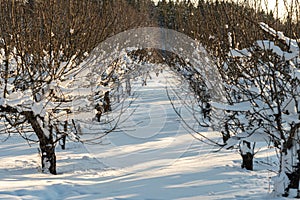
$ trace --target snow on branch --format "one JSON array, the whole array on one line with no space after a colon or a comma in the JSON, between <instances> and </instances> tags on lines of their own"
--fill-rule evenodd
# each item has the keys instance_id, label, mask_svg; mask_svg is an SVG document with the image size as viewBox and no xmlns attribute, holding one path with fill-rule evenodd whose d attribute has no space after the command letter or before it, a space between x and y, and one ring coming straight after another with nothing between
<instances>
[{"instance_id":1,"label":"snow on branch","mask_svg":"<svg viewBox=\"0 0 300 200\"><path fill-rule=\"evenodd\" d=\"M260 26L263 30L271 35L277 39L281 41L288 47L289 47L289 52L291 52L294 56L289 56L292 57L296 57L298 54L299 56L299 47L298 43L296 39L292 39L288 37L285 36L283 32L279 31L277 31L272 28L266 24L262 22L259 23ZM276 50L275 52L277 52Z\"/></svg>"}]
</instances>

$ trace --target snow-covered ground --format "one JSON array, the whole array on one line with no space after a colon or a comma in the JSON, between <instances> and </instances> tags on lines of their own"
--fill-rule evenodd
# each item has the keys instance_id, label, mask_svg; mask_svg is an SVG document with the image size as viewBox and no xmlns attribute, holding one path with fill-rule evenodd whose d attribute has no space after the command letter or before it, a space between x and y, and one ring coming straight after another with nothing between
<instances>
[{"instance_id":1,"label":"snow-covered ground","mask_svg":"<svg viewBox=\"0 0 300 200\"><path fill-rule=\"evenodd\" d=\"M174 199L274 199L270 195L272 188L271 178L275 174L270 171L272 163L271 159L274 155L273 150L263 149L256 155L255 171L247 171L240 168L240 157L237 152L223 150L216 153L217 148L194 139L180 124L179 120L168 100L165 88L168 80L172 80L173 75L167 71L157 77L153 74L152 79L148 81L147 86L136 89L137 99L133 104L131 109L137 109L132 116L127 115L123 116L128 119L122 131L109 134L104 140L102 145L85 145L78 143L68 142L66 151L57 147L57 165L58 175L41 174L39 167L40 161L36 144L29 144L16 135L11 137L0 144L0 199L120 199L128 199L132 200L147 199L167 200ZM217 133L204 133L211 138L217 138Z\"/></svg>"}]
</instances>

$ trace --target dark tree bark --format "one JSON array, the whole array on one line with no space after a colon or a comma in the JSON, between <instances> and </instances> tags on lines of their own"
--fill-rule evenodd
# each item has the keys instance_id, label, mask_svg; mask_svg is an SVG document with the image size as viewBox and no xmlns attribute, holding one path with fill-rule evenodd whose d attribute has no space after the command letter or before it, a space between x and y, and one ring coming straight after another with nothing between
<instances>
[{"instance_id":1,"label":"dark tree bark","mask_svg":"<svg viewBox=\"0 0 300 200\"><path fill-rule=\"evenodd\" d=\"M248 151L243 152L241 149L242 163L241 167L246 169L249 170L253 170L253 162L254 154L252 152ZM246 145L247 149L251 150L251 146L250 142L243 141L242 143L244 143L241 145Z\"/></svg>"},{"instance_id":2,"label":"dark tree bark","mask_svg":"<svg viewBox=\"0 0 300 200\"><path fill-rule=\"evenodd\" d=\"M221 131L223 142L225 145L230 137L230 133L229 130L228 123L225 123L225 127L224 125L225 130L223 131Z\"/></svg>"},{"instance_id":3,"label":"dark tree bark","mask_svg":"<svg viewBox=\"0 0 300 200\"><path fill-rule=\"evenodd\" d=\"M248 170L253 170L253 161L254 155L248 152L245 154L240 155L242 156L242 168L244 168Z\"/></svg>"},{"instance_id":4,"label":"dark tree bark","mask_svg":"<svg viewBox=\"0 0 300 200\"><path fill-rule=\"evenodd\" d=\"M47 135L45 134L43 129L38 121L38 116L35 116L33 112L29 111L24 113L28 121L31 125L34 131L39 139L39 144L41 152L41 159L42 171L45 172L49 172L54 175L57 174L56 169L56 161L55 148L53 140L52 130L49 130L49 134Z\"/></svg>"},{"instance_id":5,"label":"dark tree bark","mask_svg":"<svg viewBox=\"0 0 300 200\"><path fill-rule=\"evenodd\" d=\"M109 95L109 91L107 91L106 93L105 91L104 98L104 103L103 104L104 112L108 112L112 110L111 108L111 104Z\"/></svg>"},{"instance_id":6,"label":"dark tree bark","mask_svg":"<svg viewBox=\"0 0 300 200\"><path fill-rule=\"evenodd\" d=\"M285 192L282 196L287 197L289 196L289 190L292 189L296 189L298 190L297 194L297 198L300 198L299 184L300 178L300 151L299 149L295 149L295 146L297 146L299 135L299 131L300 125L299 123L294 126L291 129L289 137L286 143L283 144L282 156L286 157L288 156L292 156L291 160L297 160L297 162L295 163L288 163L292 169L293 170L289 170L283 169L285 172L290 182L285 190Z\"/></svg>"},{"instance_id":7,"label":"dark tree bark","mask_svg":"<svg viewBox=\"0 0 300 200\"><path fill-rule=\"evenodd\" d=\"M290 181L290 184L289 184L287 189L289 190L290 189L297 189L299 188L300 172L300 163L298 162L297 166L293 166L293 171L290 173L286 173ZM298 156L297 156L299 160L299 155L300 151L298 149Z\"/></svg>"}]
</instances>

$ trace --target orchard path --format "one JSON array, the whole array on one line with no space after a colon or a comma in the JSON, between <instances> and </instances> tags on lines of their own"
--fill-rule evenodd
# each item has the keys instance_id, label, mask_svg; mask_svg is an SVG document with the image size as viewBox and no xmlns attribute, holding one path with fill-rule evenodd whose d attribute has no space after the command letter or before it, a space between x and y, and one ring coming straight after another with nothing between
<instances>
[{"instance_id":1,"label":"orchard path","mask_svg":"<svg viewBox=\"0 0 300 200\"><path fill-rule=\"evenodd\" d=\"M37 144L30 147L22 140L15 136L0 145L0 199L125 199L132 200L155 199L159 200L181 199L265 199L269 190L269 171L251 172L240 169L240 159L237 153L230 151L212 152L216 149L211 146L196 140L183 128L167 97L166 86L169 86L169 82L174 83L175 77L170 71L166 70L157 77L151 73L152 79L147 81L147 86L141 87L141 80L133 84L136 92L137 98L123 117L128 119L122 131L109 134L104 140L102 145L84 145L76 143L67 143L67 151L62 151L57 148L57 170L62 173L56 176L40 173L36 167L39 159L36 152ZM211 133L204 133L212 137L216 137ZM131 116L130 114L133 109L137 110ZM257 156L262 158L265 154Z\"/></svg>"}]
</instances>

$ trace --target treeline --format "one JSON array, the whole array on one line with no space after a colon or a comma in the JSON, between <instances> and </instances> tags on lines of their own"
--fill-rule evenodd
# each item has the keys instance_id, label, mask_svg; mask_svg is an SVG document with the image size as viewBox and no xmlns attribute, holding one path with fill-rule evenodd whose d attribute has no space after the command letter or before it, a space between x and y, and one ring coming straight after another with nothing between
<instances>
[{"instance_id":1,"label":"treeline","mask_svg":"<svg viewBox=\"0 0 300 200\"><path fill-rule=\"evenodd\" d=\"M273 11L267 13L261 9L255 8L248 3L236 3L229 1L198 0L198 2L193 4L191 0L180 0L172 1L162 0L155 4L152 0L85 0L81 1L77 0L49 0L45 1L35 0L22 1L12 0L0 0L1 7L0 14L0 37L8 43L15 43L16 37L10 37L18 35L19 40L27 41L26 47L31 46L32 49L37 48L39 51L46 46L51 41L55 40L56 46L64 45L68 45L68 49L84 49L83 52L89 51L106 38L128 29L144 26L157 26L176 30L198 40L215 55L219 55L222 52L228 52L229 47L236 48L242 48L251 44L258 39L270 39L268 34L266 34L259 28L258 23L263 22L278 30L283 31L288 37L299 38L300 30L299 20L292 21L291 17L287 16L285 20L277 20ZM231 34L232 39L229 43L228 34ZM74 51L69 54L73 55Z\"/></svg>"},{"instance_id":2,"label":"treeline","mask_svg":"<svg viewBox=\"0 0 300 200\"><path fill-rule=\"evenodd\" d=\"M196 4L189 0L177 1L170 1L162 0L157 3L157 5L149 9L150 16L155 20L158 26L176 30L185 34L199 41L214 55L218 56L223 52L228 52L229 48L244 48L258 39L271 39L269 34L262 31L258 24L259 22L263 22L278 30L283 31L288 37L299 38L300 36L300 25L299 14L295 14L296 18L292 19L291 14L287 14L284 18L278 19L273 10L268 12L268 13L261 8L266 5L260 1L256 1L257 9L247 1L241 3L237 3L230 1L225 1L199 0ZM130 0L131 4L138 9L140 9L139 5L146 5L146 3L140 3L144 0ZM232 39L230 43L228 39L228 34L230 34ZM148 5L153 6L153 2L151 5L148 0ZM295 8L293 12L298 12Z\"/></svg>"},{"instance_id":3,"label":"treeline","mask_svg":"<svg viewBox=\"0 0 300 200\"><path fill-rule=\"evenodd\" d=\"M137 11L124 0L103 1L91 0L48 0L44 1L36 0L21 1L13 0L0 0L0 37L2 40L0 47L9 51L8 47L20 47L21 43L24 51L34 52L42 55L44 51L57 51L63 49L64 56L69 57L77 53L79 58L86 52L88 52L100 42L110 36L128 29L136 27L142 24L147 25L149 24L148 16ZM68 58L62 59L67 60Z\"/></svg>"}]
</instances>

